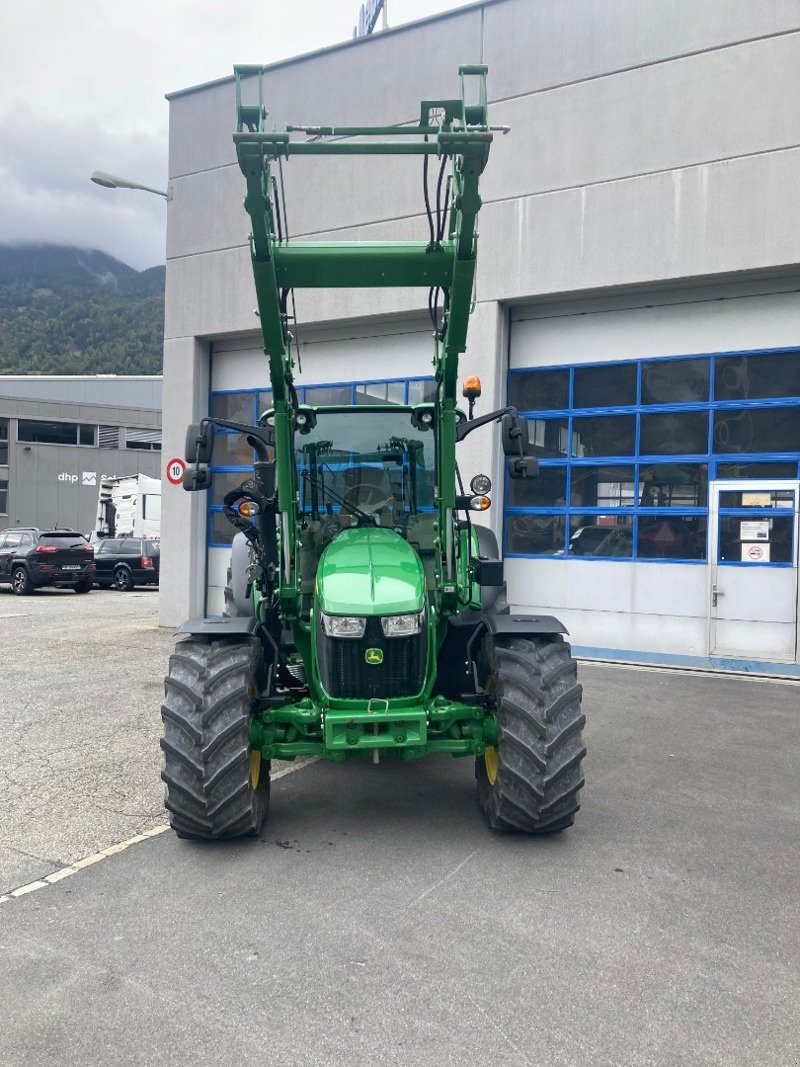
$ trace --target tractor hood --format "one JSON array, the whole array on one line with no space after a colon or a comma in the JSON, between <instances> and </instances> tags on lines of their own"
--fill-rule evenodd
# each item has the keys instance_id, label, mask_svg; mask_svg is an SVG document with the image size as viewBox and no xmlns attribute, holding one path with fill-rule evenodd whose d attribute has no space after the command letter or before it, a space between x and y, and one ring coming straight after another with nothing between
<instances>
[{"instance_id":1,"label":"tractor hood","mask_svg":"<svg viewBox=\"0 0 800 1067\"><path fill-rule=\"evenodd\" d=\"M322 609L326 614L367 616L410 613L422 610L425 596L425 575L419 556L402 537L393 530L373 527L347 529L337 536L322 554L317 574L317 595Z\"/></svg>"}]
</instances>

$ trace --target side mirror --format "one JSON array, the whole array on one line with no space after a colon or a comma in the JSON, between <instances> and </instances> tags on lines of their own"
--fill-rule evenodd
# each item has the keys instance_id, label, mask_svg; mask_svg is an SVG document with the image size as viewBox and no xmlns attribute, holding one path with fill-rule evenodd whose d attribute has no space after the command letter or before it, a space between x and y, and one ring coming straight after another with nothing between
<instances>
[{"instance_id":1,"label":"side mirror","mask_svg":"<svg viewBox=\"0 0 800 1067\"><path fill-rule=\"evenodd\" d=\"M191 424L187 430L184 457L187 463L210 463L212 458L214 438L212 426L207 423Z\"/></svg>"},{"instance_id":2,"label":"side mirror","mask_svg":"<svg viewBox=\"0 0 800 1067\"><path fill-rule=\"evenodd\" d=\"M183 486L184 490L189 492L204 491L210 488L212 480L212 476L211 471L207 468L192 467L187 469L183 475Z\"/></svg>"},{"instance_id":3,"label":"side mirror","mask_svg":"<svg viewBox=\"0 0 800 1067\"><path fill-rule=\"evenodd\" d=\"M529 427L528 420L523 417L512 414L507 414L502 417L502 439L503 451L506 456L524 457L531 455L531 445L529 439Z\"/></svg>"},{"instance_id":4,"label":"side mirror","mask_svg":"<svg viewBox=\"0 0 800 1067\"><path fill-rule=\"evenodd\" d=\"M507 464L507 468L508 474L511 479L534 479L539 477L539 469L538 460L534 457L529 456L524 458L514 457L508 457Z\"/></svg>"}]
</instances>

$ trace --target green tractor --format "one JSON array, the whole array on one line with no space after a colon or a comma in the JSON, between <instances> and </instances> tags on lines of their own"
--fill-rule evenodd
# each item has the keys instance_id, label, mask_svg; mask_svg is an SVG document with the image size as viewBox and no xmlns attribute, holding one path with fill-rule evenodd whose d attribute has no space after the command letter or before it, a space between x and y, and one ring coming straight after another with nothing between
<instances>
[{"instance_id":1,"label":"green tractor","mask_svg":"<svg viewBox=\"0 0 800 1067\"><path fill-rule=\"evenodd\" d=\"M511 407L473 418L478 379L465 381L468 416L457 407L457 357L464 351L475 273L479 182L496 128L489 127L484 66L460 67L461 98L422 101L418 125L377 127L293 127L267 132L260 67L236 67L237 154L246 182L245 206L252 220L251 252L265 353L268 357L273 403L255 426L208 417L187 432L185 490L208 489L215 427L243 433L256 455L252 475L224 498L225 513L236 528L224 615L185 623L169 667L163 708L166 800L172 827L182 838L215 839L258 834L268 809L271 761L313 756L340 763L354 758L415 760L435 752L474 758L479 804L489 825L497 831L548 834L570 827L579 808L583 758L581 689L564 628L554 617L511 614L506 603L502 561L494 534L472 518L489 506L490 479L478 474L465 491L456 461L456 445L474 431L499 422L508 477L529 479L539 473L524 420ZM430 399L413 405L306 406L299 403L292 373L295 361L290 300L295 287L417 286L427 288L435 341ZM282 159L298 154L421 154L429 240L414 242L291 242L279 177ZM428 189L429 157L438 167L434 197ZM244 104L244 82L259 98Z\"/></svg>"}]
</instances>

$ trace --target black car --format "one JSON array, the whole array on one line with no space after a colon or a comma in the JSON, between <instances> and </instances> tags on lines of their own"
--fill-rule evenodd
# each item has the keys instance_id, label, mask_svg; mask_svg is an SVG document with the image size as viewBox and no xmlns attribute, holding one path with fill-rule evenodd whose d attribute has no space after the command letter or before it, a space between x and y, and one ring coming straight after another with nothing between
<instances>
[{"instance_id":1,"label":"black car","mask_svg":"<svg viewBox=\"0 0 800 1067\"><path fill-rule=\"evenodd\" d=\"M35 528L18 528L0 532L0 583L10 584L14 595L26 595L43 586L70 587L77 593L89 593L93 587L95 572L94 549L83 535L71 530L42 530Z\"/></svg>"},{"instance_id":2,"label":"black car","mask_svg":"<svg viewBox=\"0 0 800 1067\"><path fill-rule=\"evenodd\" d=\"M95 542L96 581L100 588L107 589L111 587L124 591L132 589L137 585L157 585L159 578L160 548L158 542L150 539L128 538L108 538Z\"/></svg>"}]
</instances>

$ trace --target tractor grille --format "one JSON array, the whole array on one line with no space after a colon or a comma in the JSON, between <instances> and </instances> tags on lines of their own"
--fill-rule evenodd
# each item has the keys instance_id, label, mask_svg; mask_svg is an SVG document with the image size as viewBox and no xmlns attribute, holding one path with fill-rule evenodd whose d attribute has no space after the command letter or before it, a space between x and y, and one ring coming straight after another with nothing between
<instances>
[{"instance_id":1,"label":"tractor grille","mask_svg":"<svg viewBox=\"0 0 800 1067\"><path fill-rule=\"evenodd\" d=\"M331 697L361 699L379 698L388 699L419 694L423 686L425 669L425 633L408 637L384 638L379 617L367 618L365 637L359 640L327 637L318 623L317 630L318 655L321 678L325 690ZM366 662L365 653L369 648L379 648L383 654L383 663L373 665Z\"/></svg>"}]
</instances>

